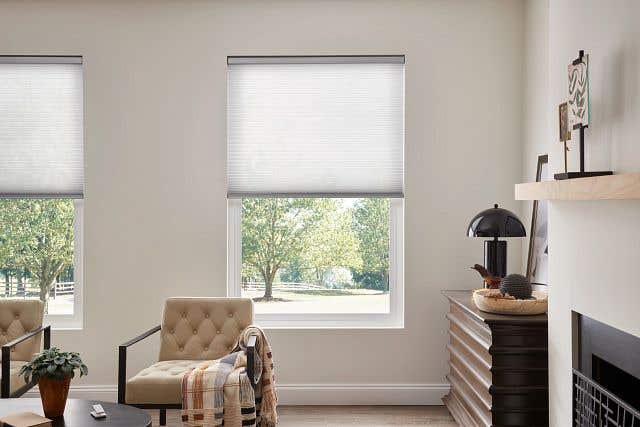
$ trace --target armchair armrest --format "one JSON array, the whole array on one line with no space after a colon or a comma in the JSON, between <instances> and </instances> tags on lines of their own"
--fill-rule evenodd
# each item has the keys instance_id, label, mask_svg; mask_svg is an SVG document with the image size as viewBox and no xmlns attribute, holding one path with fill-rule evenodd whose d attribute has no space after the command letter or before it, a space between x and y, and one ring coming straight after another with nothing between
<instances>
[{"instance_id":1,"label":"armchair armrest","mask_svg":"<svg viewBox=\"0 0 640 427\"><path fill-rule=\"evenodd\" d=\"M42 332L43 332L43 345L44 349L49 349L51 340L50 336L51 332L51 326L49 325L40 327L17 338L1 347L1 366L0 393L1 398L10 398L10 356L12 348L13 348L20 343Z\"/></svg>"},{"instance_id":2,"label":"armchair armrest","mask_svg":"<svg viewBox=\"0 0 640 427\"><path fill-rule=\"evenodd\" d=\"M140 335L124 343L119 346L118 369L118 403L125 404L126 379L127 348L129 347L161 330L161 325L157 325Z\"/></svg>"},{"instance_id":3,"label":"armchair armrest","mask_svg":"<svg viewBox=\"0 0 640 427\"><path fill-rule=\"evenodd\" d=\"M120 345L119 348L125 348L130 346L148 337L161 330L161 327L162 326L158 325L138 336Z\"/></svg>"},{"instance_id":4,"label":"armchair armrest","mask_svg":"<svg viewBox=\"0 0 640 427\"><path fill-rule=\"evenodd\" d=\"M254 379L255 374L254 369L255 351L255 347L257 336L252 334L247 341L247 375L250 380L252 387L255 388L256 386Z\"/></svg>"}]
</instances>

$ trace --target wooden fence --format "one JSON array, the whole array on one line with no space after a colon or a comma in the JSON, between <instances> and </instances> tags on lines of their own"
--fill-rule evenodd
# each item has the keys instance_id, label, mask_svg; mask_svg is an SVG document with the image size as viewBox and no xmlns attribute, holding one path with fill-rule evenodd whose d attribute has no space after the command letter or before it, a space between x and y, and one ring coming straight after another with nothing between
<instances>
[{"instance_id":1,"label":"wooden fence","mask_svg":"<svg viewBox=\"0 0 640 427\"><path fill-rule=\"evenodd\" d=\"M40 287L28 281L23 280L20 284L15 278L11 278L8 282L4 281L0 281L0 295L6 298L26 298L39 297L40 293ZM50 292L50 298L54 299L58 296L69 295L73 295L75 286L74 282L57 282L56 284Z\"/></svg>"},{"instance_id":2,"label":"wooden fence","mask_svg":"<svg viewBox=\"0 0 640 427\"><path fill-rule=\"evenodd\" d=\"M312 283L292 282L280 282L276 283L273 283L272 288L273 291L280 291L303 290L318 290L327 289L326 287L316 284ZM259 291L265 289L265 282L242 282L242 290L253 291Z\"/></svg>"}]
</instances>

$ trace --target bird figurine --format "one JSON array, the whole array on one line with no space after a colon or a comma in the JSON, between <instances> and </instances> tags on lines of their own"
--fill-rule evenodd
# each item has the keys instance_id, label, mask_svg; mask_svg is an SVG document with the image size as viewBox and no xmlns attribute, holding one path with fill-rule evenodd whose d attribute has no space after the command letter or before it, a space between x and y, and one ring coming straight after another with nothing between
<instances>
[{"instance_id":1,"label":"bird figurine","mask_svg":"<svg viewBox=\"0 0 640 427\"><path fill-rule=\"evenodd\" d=\"M476 270L480 274L483 279L485 283L487 288L492 289L499 289L502 278L493 275L483 266L479 264L475 264L471 269Z\"/></svg>"}]
</instances>

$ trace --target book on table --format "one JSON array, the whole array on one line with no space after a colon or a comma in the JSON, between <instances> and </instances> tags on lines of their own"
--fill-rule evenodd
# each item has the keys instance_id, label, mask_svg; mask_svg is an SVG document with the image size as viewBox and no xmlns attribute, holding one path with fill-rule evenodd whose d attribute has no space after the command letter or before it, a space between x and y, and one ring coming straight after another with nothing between
<instances>
[{"instance_id":1,"label":"book on table","mask_svg":"<svg viewBox=\"0 0 640 427\"><path fill-rule=\"evenodd\" d=\"M0 417L0 427L52 427L51 420L31 412L22 412L20 413L16 413L10 414Z\"/></svg>"}]
</instances>

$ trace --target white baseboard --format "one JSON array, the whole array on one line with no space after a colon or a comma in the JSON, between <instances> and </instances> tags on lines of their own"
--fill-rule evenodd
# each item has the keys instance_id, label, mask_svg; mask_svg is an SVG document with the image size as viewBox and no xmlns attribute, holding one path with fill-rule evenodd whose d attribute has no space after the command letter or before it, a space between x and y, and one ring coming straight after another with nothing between
<instances>
[{"instance_id":1,"label":"white baseboard","mask_svg":"<svg viewBox=\"0 0 640 427\"><path fill-rule=\"evenodd\" d=\"M279 404L288 405L442 405L442 398L449 390L449 384L277 384Z\"/></svg>"},{"instance_id":2,"label":"white baseboard","mask_svg":"<svg viewBox=\"0 0 640 427\"><path fill-rule=\"evenodd\" d=\"M114 402L117 401L117 385L71 385L69 391L69 398L75 398L93 400L98 400L110 402ZM25 393L24 397L28 397L35 398L40 396L37 386Z\"/></svg>"},{"instance_id":3,"label":"white baseboard","mask_svg":"<svg viewBox=\"0 0 640 427\"><path fill-rule=\"evenodd\" d=\"M449 384L277 384L279 404L284 405L442 405L442 398L449 390ZM117 387L113 385L71 385L69 398L81 398L93 400L112 401L117 401ZM35 387L26 393L24 397L39 397L38 389Z\"/></svg>"}]
</instances>

